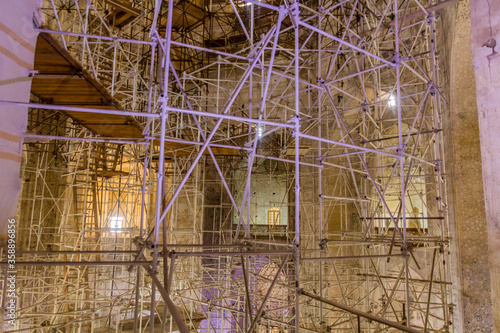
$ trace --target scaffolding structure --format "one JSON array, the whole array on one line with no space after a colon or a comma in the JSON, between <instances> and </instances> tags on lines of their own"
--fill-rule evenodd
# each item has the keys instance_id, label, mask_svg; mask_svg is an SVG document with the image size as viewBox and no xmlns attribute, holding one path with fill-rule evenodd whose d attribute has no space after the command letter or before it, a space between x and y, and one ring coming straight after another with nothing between
<instances>
[{"instance_id":1,"label":"scaffolding structure","mask_svg":"<svg viewBox=\"0 0 500 333\"><path fill-rule=\"evenodd\" d=\"M44 3L45 22L38 32L51 35L113 98L115 105L56 105L35 95L31 103L0 102L31 107L23 161L23 190L19 208L17 276L19 288L18 321L7 332L368 332L451 332L455 331L449 260L451 232L448 222L441 117L446 104L440 88L435 26L440 5L431 0L341 0L275 1L49 0ZM109 124L108 133L122 125L111 122L119 116L130 117L142 132L142 136L102 136L96 128L81 123L78 116L89 113ZM6 253L2 253L2 280L6 279Z\"/></svg>"}]
</instances>

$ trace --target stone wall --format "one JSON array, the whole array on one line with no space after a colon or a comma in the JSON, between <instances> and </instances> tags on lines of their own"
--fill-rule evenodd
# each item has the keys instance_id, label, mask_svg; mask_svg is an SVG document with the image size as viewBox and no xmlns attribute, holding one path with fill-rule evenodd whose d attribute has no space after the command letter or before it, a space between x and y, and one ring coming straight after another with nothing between
<instances>
[{"instance_id":1,"label":"stone wall","mask_svg":"<svg viewBox=\"0 0 500 333\"><path fill-rule=\"evenodd\" d=\"M441 68L444 74L441 84L448 98L449 102L444 118L444 129L448 187L448 212L452 229L454 259L452 277L456 290L453 300L456 304L454 320L456 330L460 332L492 332L492 308L490 294L490 280L488 263L487 234L481 167L481 155L476 100L476 88L472 63L471 44L471 30L469 1L467 0L448 8L440 14L440 21L442 34L438 42Z\"/></svg>"}]
</instances>

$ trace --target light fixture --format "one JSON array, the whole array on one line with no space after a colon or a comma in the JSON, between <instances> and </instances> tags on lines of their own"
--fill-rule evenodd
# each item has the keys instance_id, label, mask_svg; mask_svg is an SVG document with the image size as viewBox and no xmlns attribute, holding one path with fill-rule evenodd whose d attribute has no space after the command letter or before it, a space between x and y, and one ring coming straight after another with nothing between
<instances>
[{"instance_id":1,"label":"light fixture","mask_svg":"<svg viewBox=\"0 0 500 333\"><path fill-rule=\"evenodd\" d=\"M245 7L251 5L252 3L244 1L240 1L242 2L238 2L237 5L239 7Z\"/></svg>"},{"instance_id":2,"label":"light fixture","mask_svg":"<svg viewBox=\"0 0 500 333\"><path fill-rule=\"evenodd\" d=\"M392 95L391 94L388 100L388 105L389 107L393 107L396 106L396 101L394 96Z\"/></svg>"}]
</instances>

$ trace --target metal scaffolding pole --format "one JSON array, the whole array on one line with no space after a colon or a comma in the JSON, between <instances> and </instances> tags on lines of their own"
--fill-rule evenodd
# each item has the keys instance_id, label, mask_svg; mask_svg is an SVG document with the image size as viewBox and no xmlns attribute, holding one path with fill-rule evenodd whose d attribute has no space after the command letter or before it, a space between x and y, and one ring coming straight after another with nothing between
<instances>
[{"instance_id":1,"label":"metal scaffolding pole","mask_svg":"<svg viewBox=\"0 0 500 333\"><path fill-rule=\"evenodd\" d=\"M441 115L445 104L439 87L434 8L431 0L360 1L356 0L275 2L247 0L224 3L212 1L75 1L65 4L48 0L43 8L48 23L37 30L63 43L62 55L83 68L79 73L56 73L42 69L33 79L66 76L70 82L83 80L109 94L111 100L89 105L83 102L67 103L34 95L30 104L0 100L0 104L31 107L24 148L23 185L18 231L23 240L18 251L20 298L16 331L45 327L75 332L162 330L170 332L275 332L378 331L380 324L409 332L454 331L448 253L450 234L447 221ZM98 134L106 126L111 127L112 136ZM6 253L1 252L0 265L6 264ZM133 136L132 125L143 134Z\"/></svg>"}]
</instances>

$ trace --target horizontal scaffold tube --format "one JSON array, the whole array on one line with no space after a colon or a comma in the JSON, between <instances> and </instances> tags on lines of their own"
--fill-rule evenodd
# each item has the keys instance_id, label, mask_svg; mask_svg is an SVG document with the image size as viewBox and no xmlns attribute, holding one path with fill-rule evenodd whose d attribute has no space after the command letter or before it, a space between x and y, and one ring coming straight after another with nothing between
<instances>
[{"instance_id":1,"label":"horizontal scaffold tube","mask_svg":"<svg viewBox=\"0 0 500 333\"><path fill-rule=\"evenodd\" d=\"M397 322L392 321L376 316L366 312L361 311L343 304L338 303L334 301L328 300L305 291L300 290L300 294L304 295L321 302L335 307L358 316L365 318L369 320L378 322L387 326L395 328L401 331L412 333L421 333L421 331L401 324Z\"/></svg>"}]
</instances>

